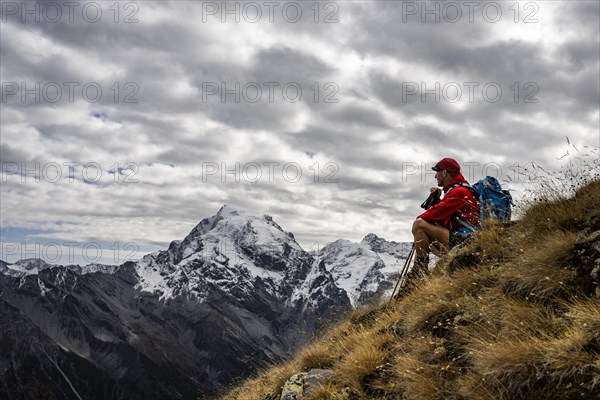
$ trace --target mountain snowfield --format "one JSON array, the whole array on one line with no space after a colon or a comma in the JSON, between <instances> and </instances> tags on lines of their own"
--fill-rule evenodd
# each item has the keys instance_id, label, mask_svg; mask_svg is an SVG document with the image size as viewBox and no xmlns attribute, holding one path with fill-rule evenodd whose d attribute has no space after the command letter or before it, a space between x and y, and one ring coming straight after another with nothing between
<instances>
[{"instance_id":1,"label":"mountain snowfield","mask_svg":"<svg viewBox=\"0 0 600 400\"><path fill-rule=\"evenodd\" d=\"M224 205L215 216L201 221L184 240L172 242L167 252L156 252L143 257L137 264L136 268L140 277L140 290L159 293L162 300L185 293L201 299L200 292L192 290L202 280L219 286L238 290L251 289L247 284L256 280L263 282L270 294L275 295L285 277L288 266L293 267L306 260L308 256L297 243L292 235L283 231L269 216L250 216Z\"/></svg>"},{"instance_id":2,"label":"mountain snowfield","mask_svg":"<svg viewBox=\"0 0 600 400\"><path fill-rule=\"evenodd\" d=\"M327 245L322 249L312 254L324 262L327 270L332 274L337 285L347 293L353 306L357 307L377 300L377 295L381 298L389 297L400 270L408 255L410 244L406 243L388 242L370 232L360 243L354 243L347 240L341 239Z\"/></svg>"},{"instance_id":3,"label":"mountain snowfield","mask_svg":"<svg viewBox=\"0 0 600 400\"><path fill-rule=\"evenodd\" d=\"M340 238L317 251L307 252L296 242L292 233L286 232L268 215L254 216L225 205L212 217L202 220L185 239L172 241L167 251L159 251L147 255L134 264L139 280L136 287L142 291L158 294L162 301L178 296L190 297L202 301L202 285L208 282L221 287L236 290L251 290L247 283L257 279L263 283L270 294L275 295L286 276L286 269L310 258L314 272L310 278L319 277L319 264L323 262L325 268L331 275L336 286L347 294L351 304L355 308L389 296L410 248L410 243L389 242L370 232L359 244ZM32 275L49 268L62 266L51 265L40 259L27 259L11 264L0 262L0 272L6 275L19 278L28 275ZM85 266L69 265L63 267L80 274L99 273L113 274L119 266L90 264ZM288 301L310 298L311 278L302 285L294 288Z\"/></svg>"}]
</instances>

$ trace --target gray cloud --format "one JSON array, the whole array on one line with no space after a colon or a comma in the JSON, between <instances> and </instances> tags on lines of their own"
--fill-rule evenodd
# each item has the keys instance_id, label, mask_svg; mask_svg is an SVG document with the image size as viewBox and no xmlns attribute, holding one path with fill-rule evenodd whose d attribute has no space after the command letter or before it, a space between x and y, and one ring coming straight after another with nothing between
<instances>
[{"instance_id":1,"label":"gray cloud","mask_svg":"<svg viewBox=\"0 0 600 400\"><path fill-rule=\"evenodd\" d=\"M18 175L3 176L2 190L2 226L35 228L66 220L53 235L72 240L137 241L158 246L184 236L200 219L213 215L224 203L259 214L268 213L305 244L344 238L359 240L371 231L390 240L410 240L409 227L433 181L429 164L449 155L464 163L476 163L473 180L497 164L507 176L511 166L534 162L558 170L568 136L577 146L599 147L598 112L600 104L600 5L596 2L536 2L538 23L524 24L525 9L516 24L508 3L500 3L504 12L500 22L488 23L477 12L472 23L465 14L457 23L421 21L418 15L402 15L407 2L321 2L317 22L313 2L301 2L302 18L294 23L284 20L279 7L272 24L265 13L259 23L220 21L219 16L202 20L202 2L175 1L167 2L139 2L138 23L129 24L114 21L109 3L103 3L103 20L93 24L81 19L22 23L17 15L3 15L1 45L3 95L0 146L1 163L99 163L104 174L98 182L21 181ZM58 102L10 93L9 82L28 84L58 82L98 83L104 92L96 103L82 97L79 87L73 102L65 94ZM258 183L217 173L205 180L207 163L231 169L237 162L243 167L253 163L280 162L275 181L268 181L264 172ZM252 103L242 92L238 103L233 94L204 96L208 83L235 89L235 83L264 85L261 100ZM431 91L436 82L443 86L455 82L464 90L458 103L421 94L421 85ZM137 184L122 183L131 171L114 175L109 168L130 162L138 166ZM301 86L302 98L295 103L282 98L281 87L289 82ZM301 168L302 177L297 183L282 178L281 166L293 163ZM497 103L482 97L482 86L493 83L503 90ZM278 82L273 101L269 101L266 82ZM471 103L464 82L478 82ZM333 171L324 166L333 165L337 182L322 181ZM410 83L419 85L418 92L403 96ZM337 102L325 102L325 96L333 94ZM514 184L516 198L524 185ZM322 23L329 14L338 22ZM137 102L123 101L128 94Z\"/></svg>"}]
</instances>

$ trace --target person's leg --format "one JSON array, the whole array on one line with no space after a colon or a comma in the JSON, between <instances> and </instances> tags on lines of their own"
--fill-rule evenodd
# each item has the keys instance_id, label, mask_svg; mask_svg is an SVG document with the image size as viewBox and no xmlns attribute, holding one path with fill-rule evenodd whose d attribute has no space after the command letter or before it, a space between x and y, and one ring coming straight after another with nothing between
<instances>
[{"instance_id":1,"label":"person's leg","mask_svg":"<svg viewBox=\"0 0 600 400\"><path fill-rule=\"evenodd\" d=\"M404 291L404 294L412 289L416 285L418 278L428 274L429 256L431 250L438 256L447 251L449 240L449 231L441 226L429 223L422 219L417 219L413 224L412 231L414 239L415 250L415 261L410 271L407 275Z\"/></svg>"},{"instance_id":2,"label":"person's leg","mask_svg":"<svg viewBox=\"0 0 600 400\"><path fill-rule=\"evenodd\" d=\"M416 250L416 257L419 258L427 257L428 258L430 251L439 256L446 253L449 247L449 231L440 225L432 224L420 218L413 223L412 231Z\"/></svg>"},{"instance_id":3,"label":"person's leg","mask_svg":"<svg viewBox=\"0 0 600 400\"><path fill-rule=\"evenodd\" d=\"M433 251L435 255L440 255L448 251L449 237L449 231L443 227L429 223L422 219L418 219L413 223L412 232L414 237L415 253L415 260L413 266L407 275L403 288L398 293L397 298L403 297L415 287L420 277L428 274L429 252Z\"/></svg>"},{"instance_id":4,"label":"person's leg","mask_svg":"<svg viewBox=\"0 0 600 400\"><path fill-rule=\"evenodd\" d=\"M415 254L416 256L414 265L415 273L419 274L428 272L429 255L430 251L439 256L447 252L449 245L449 231L445 228L436 224L432 224L420 218L413 223L412 231L416 250Z\"/></svg>"}]
</instances>

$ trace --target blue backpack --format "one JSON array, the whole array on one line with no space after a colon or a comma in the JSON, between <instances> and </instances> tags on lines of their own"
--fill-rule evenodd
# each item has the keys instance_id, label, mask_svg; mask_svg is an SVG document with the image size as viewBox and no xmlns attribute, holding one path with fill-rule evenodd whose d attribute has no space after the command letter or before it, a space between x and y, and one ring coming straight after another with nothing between
<instances>
[{"instance_id":1,"label":"blue backpack","mask_svg":"<svg viewBox=\"0 0 600 400\"><path fill-rule=\"evenodd\" d=\"M511 218L511 206L514 206L510 192L506 190L503 190L500 184L496 178L488 176L473 185L473 189L478 193L477 199L480 205L480 221L484 221L491 218L497 219L503 222L508 222Z\"/></svg>"},{"instance_id":2,"label":"blue backpack","mask_svg":"<svg viewBox=\"0 0 600 400\"><path fill-rule=\"evenodd\" d=\"M503 189L497 179L490 176L488 176L471 186L466 184L457 184L457 186L462 186L470 190L473 196L480 206L480 223L490 219L497 219L503 222L508 222L511 218L511 206L514 206L510 192ZM461 226L457 231L458 235L462 240L478 229L469 225L458 217L454 218Z\"/></svg>"}]
</instances>

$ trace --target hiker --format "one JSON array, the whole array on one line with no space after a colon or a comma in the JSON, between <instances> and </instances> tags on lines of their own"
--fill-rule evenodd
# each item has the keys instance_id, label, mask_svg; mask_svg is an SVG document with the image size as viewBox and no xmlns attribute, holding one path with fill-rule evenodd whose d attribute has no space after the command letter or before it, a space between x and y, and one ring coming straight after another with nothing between
<instances>
[{"instance_id":1,"label":"hiker","mask_svg":"<svg viewBox=\"0 0 600 400\"><path fill-rule=\"evenodd\" d=\"M457 161L451 158L444 158L432 168L436 172L435 176L438 186L443 188L444 196L440 201L441 192L438 187L431 188L432 198L437 199L425 212L418 216L412 226L416 255L415 261L410 275L419 276L428 272L429 256L430 251L439 256L458 244L473 231L467 227L479 227L479 207L470 190L462 185L468 185L468 183L460 172L460 166Z\"/></svg>"}]
</instances>

